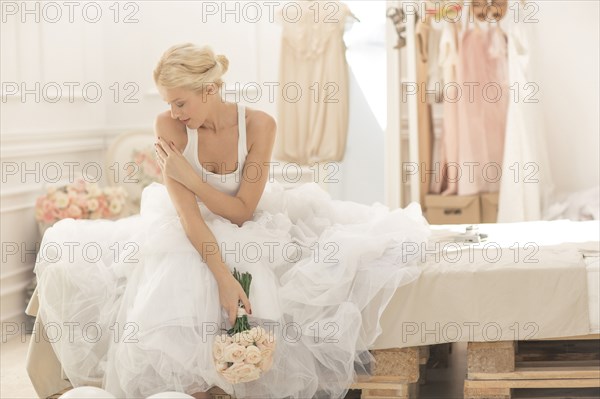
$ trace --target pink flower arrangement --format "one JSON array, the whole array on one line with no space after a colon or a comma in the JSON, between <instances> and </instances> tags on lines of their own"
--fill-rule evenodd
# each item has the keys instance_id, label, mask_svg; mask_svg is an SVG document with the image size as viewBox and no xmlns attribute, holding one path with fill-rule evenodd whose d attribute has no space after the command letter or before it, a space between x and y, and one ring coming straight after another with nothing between
<instances>
[{"instance_id":1,"label":"pink flower arrangement","mask_svg":"<svg viewBox=\"0 0 600 399\"><path fill-rule=\"evenodd\" d=\"M121 187L108 187L104 189L100 189L96 183L90 183L81 178L72 183L61 187L52 187L48 188L47 193L37 198L35 209L35 217L38 222L46 226L50 226L59 220L67 218L80 219L90 219L113 218L119 215L123 210L127 196L126 191Z\"/></svg>"},{"instance_id":2,"label":"pink flower arrangement","mask_svg":"<svg viewBox=\"0 0 600 399\"><path fill-rule=\"evenodd\" d=\"M238 315L233 327L225 334L218 336L213 344L213 356L216 369L226 380L233 384L252 381L257 379L272 367L275 347L275 338L272 332L267 333L262 327L250 327L245 309L241 305L238 309ZM240 283L244 291L248 297L252 278L250 273L240 273L234 269L233 275Z\"/></svg>"},{"instance_id":3,"label":"pink flower arrangement","mask_svg":"<svg viewBox=\"0 0 600 399\"><path fill-rule=\"evenodd\" d=\"M133 150L133 161L137 164L139 168L134 175L138 181L142 188L154 182L162 182L162 171L155 157L153 148L149 147L142 150Z\"/></svg>"}]
</instances>

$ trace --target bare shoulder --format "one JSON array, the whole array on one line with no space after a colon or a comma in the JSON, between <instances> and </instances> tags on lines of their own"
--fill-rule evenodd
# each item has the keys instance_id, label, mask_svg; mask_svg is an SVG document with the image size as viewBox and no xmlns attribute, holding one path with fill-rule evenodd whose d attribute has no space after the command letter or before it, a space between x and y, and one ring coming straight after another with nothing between
<instances>
[{"instance_id":1,"label":"bare shoulder","mask_svg":"<svg viewBox=\"0 0 600 399\"><path fill-rule=\"evenodd\" d=\"M249 108L246 108L247 138L250 146L257 144L271 146L275 140L276 130L276 123L274 118L266 112Z\"/></svg>"},{"instance_id":2,"label":"bare shoulder","mask_svg":"<svg viewBox=\"0 0 600 399\"><path fill-rule=\"evenodd\" d=\"M180 121L176 120L171 117L170 111L166 111L157 115L155 122L155 137L161 137L167 141L173 141L176 147L180 149L180 150L186 147L187 141L186 127Z\"/></svg>"}]
</instances>

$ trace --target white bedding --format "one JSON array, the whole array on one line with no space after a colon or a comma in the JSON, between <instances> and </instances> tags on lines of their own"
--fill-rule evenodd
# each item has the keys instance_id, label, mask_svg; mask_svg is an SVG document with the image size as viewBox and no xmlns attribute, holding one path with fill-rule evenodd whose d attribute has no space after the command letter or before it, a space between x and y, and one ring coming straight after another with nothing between
<instances>
[{"instance_id":1,"label":"white bedding","mask_svg":"<svg viewBox=\"0 0 600 399\"><path fill-rule=\"evenodd\" d=\"M514 223L480 224L478 232L488 234L487 240L479 244L459 244L455 242L458 235L465 232L466 225L452 225L432 226L434 233L428 245L427 253L422 263L422 273L418 280L397 290L381 318L382 333L374 344L375 349L416 346L448 342L555 338L600 332L600 281L599 246L600 225L598 221L580 222L562 220ZM494 261L489 261L501 248L500 254ZM445 252L433 248L438 243ZM491 249L486 258L486 247Z\"/></svg>"},{"instance_id":2,"label":"white bedding","mask_svg":"<svg viewBox=\"0 0 600 399\"><path fill-rule=\"evenodd\" d=\"M491 241L498 243L505 248L518 242L521 246L528 242L534 242L539 245L558 245L568 243L565 247L578 247L578 243L582 244L579 248L586 266L588 285L588 302L591 333L600 333L600 258L599 247L600 225L598 221L575 222L567 220L549 221L495 224L479 224L479 232L488 234ZM447 225L445 226L433 226L433 230L464 232L466 225ZM559 236L554 233L558 230L562 231ZM519 225L529 227L519 229ZM504 237L509 237L508 241L504 241ZM532 231L536 234L531 235Z\"/></svg>"},{"instance_id":3,"label":"white bedding","mask_svg":"<svg viewBox=\"0 0 600 399\"><path fill-rule=\"evenodd\" d=\"M590 333L600 333L600 259L597 255L586 257L585 258L588 280L589 313L590 315Z\"/></svg>"}]
</instances>

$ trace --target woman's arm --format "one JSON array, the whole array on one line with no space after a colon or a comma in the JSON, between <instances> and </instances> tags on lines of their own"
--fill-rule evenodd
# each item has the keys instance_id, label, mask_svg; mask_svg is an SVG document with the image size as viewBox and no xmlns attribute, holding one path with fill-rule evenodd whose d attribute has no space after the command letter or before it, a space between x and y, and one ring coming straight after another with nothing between
<instances>
[{"instance_id":1,"label":"woman's arm","mask_svg":"<svg viewBox=\"0 0 600 399\"><path fill-rule=\"evenodd\" d=\"M249 123L247 128L248 132L247 139L250 146L245 162L243 171L240 175L241 182L239 192L234 196L228 195L212 187L196 173L186 172L183 162L188 163L178 149L176 144L166 140L161 142L161 147L165 150L167 158L173 156L173 167L180 167L176 174L180 175L181 182L199 198L212 212L221 216L240 226L246 221L251 219L261 197L269 175L269 169L276 131L276 125L274 119L265 113L257 111L253 121Z\"/></svg>"},{"instance_id":2,"label":"woman's arm","mask_svg":"<svg viewBox=\"0 0 600 399\"><path fill-rule=\"evenodd\" d=\"M249 301L242 288L223 261L219 247L213 234L206 224L201 214L193 192L177 181L169 177L163 169L163 180L178 214L186 235L192 244L199 252L213 274L218 284L221 305L227 310L232 325L237 315L238 301L241 300L247 312L251 314L251 307ZM156 119L155 130L156 137L170 141L178 135L177 129L181 129L178 124L160 117Z\"/></svg>"}]
</instances>

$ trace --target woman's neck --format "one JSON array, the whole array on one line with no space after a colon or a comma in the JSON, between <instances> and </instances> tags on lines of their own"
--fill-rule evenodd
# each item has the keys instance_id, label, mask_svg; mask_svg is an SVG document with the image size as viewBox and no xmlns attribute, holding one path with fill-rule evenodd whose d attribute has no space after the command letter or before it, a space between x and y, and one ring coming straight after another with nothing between
<instances>
[{"instance_id":1,"label":"woman's neck","mask_svg":"<svg viewBox=\"0 0 600 399\"><path fill-rule=\"evenodd\" d=\"M215 133L222 131L237 125L237 104L226 102L221 99L220 96L216 96L210 100L208 100L213 102L209 108L210 110L202 126L204 128Z\"/></svg>"}]
</instances>

